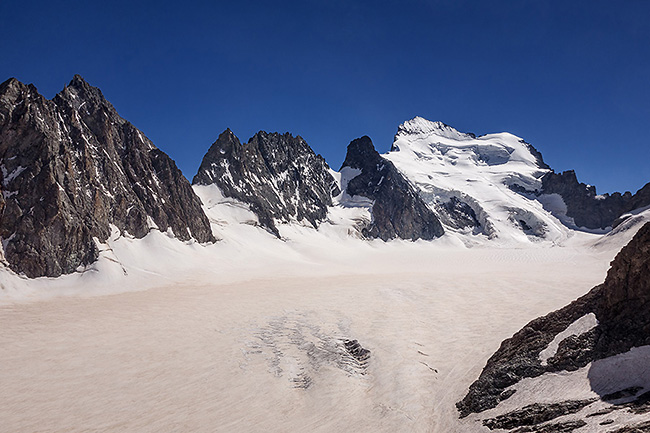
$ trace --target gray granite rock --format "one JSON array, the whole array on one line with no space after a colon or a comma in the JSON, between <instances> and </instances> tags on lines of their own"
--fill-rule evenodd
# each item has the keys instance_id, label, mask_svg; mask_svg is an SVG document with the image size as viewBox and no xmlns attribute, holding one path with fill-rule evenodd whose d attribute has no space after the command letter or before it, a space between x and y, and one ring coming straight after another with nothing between
<instances>
[{"instance_id":1,"label":"gray granite rock","mask_svg":"<svg viewBox=\"0 0 650 433\"><path fill-rule=\"evenodd\" d=\"M526 406L523 408L492 418L484 420L483 424L491 430L498 429L512 429L516 427L538 425L565 415L575 413L597 400L593 399L586 400L571 400L554 403L549 403L543 404L537 403Z\"/></svg>"},{"instance_id":2,"label":"gray granite rock","mask_svg":"<svg viewBox=\"0 0 650 433\"><path fill-rule=\"evenodd\" d=\"M521 427L511 431L511 433L570 433L577 429L584 427L587 423L582 420L571 420L571 421L543 424L539 425L527 426Z\"/></svg>"},{"instance_id":3,"label":"gray granite rock","mask_svg":"<svg viewBox=\"0 0 650 433\"><path fill-rule=\"evenodd\" d=\"M627 212L650 205L650 183L647 184L634 195L629 192L597 195L595 187L578 182L576 175L572 169L561 173L550 172L542 177L542 187L541 194L560 194L567 207L567 216L573 218L576 226L592 229L603 229L620 224L619 217Z\"/></svg>"},{"instance_id":4,"label":"gray granite rock","mask_svg":"<svg viewBox=\"0 0 650 433\"><path fill-rule=\"evenodd\" d=\"M365 236L385 240L397 238L414 240L419 239L429 240L440 236L445 232L438 218L419 196L409 183L391 162L381 156L375 149L370 138L365 136L354 140L348 146L346 158L342 166L360 170L360 174L348 181L346 192L352 196L359 195L373 200L372 211L372 221L362 231Z\"/></svg>"},{"instance_id":5,"label":"gray granite rock","mask_svg":"<svg viewBox=\"0 0 650 433\"><path fill-rule=\"evenodd\" d=\"M494 355L489 359L480 376L470 387L468 393L463 400L456 404L462 417L496 407L500 402L513 394L505 390L524 378L539 376L547 372L568 371L575 370L591 362L625 352L634 347L650 345L650 223L646 223L629 243L618 254L612 264L604 283L594 288L587 294L565 307L529 323L512 337L504 341ZM567 338L561 342L555 355L549 359L547 365L542 365L539 355L556 336L576 320L588 313L594 313L599 325L582 335Z\"/></svg>"},{"instance_id":6,"label":"gray granite rock","mask_svg":"<svg viewBox=\"0 0 650 433\"><path fill-rule=\"evenodd\" d=\"M140 238L147 234L154 223L162 232L171 229L176 237L182 240L193 238L201 242L214 241L208 220L201 207L200 201L174 162L131 124L119 116L114 108L103 96L100 90L88 84L77 74L70 83L50 101L44 98L33 85L25 85L12 78L0 84L0 186L2 193L0 204L0 236L3 240L4 258L12 269L29 277L54 276L73 272L80 266L91 263L98 258L98 250L93 238L104 241L110 236L112 224L122 232Z\"/></svg>"},{"instance_id":7,"label":"gray granite rock","mask_svg":"<svg viewBox=\"0 0 650 433\"><path fill-rule=\"evenodd\" d=\"M279 236L275 221L307 220L315 228L326 218L328 206L332 205L332 198L340 192L327 164L320 155L316 155L306 142L299 136L294 137L290 134L268 133L261 131L254 135L248 142L242 145L236 136L228 129L221 134L205 155L198 171L193 180L193 184L218 186L225 196L237 199L250 205L252 211L256 213L262 225Z\"/></svg>"}]
</instances>

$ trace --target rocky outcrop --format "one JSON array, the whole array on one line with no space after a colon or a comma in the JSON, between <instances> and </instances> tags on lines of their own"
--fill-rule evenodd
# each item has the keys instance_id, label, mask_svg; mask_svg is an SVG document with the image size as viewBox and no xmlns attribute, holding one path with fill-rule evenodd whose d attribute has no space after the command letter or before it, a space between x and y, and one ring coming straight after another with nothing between
<instances>
[{"instance_id":1,"label":"rocky outcrop","mask_svg":"<svg viewBox=\"0 0 650 433\"><path fill-rule=\"evenodd\" d=\"M627 426L614 430L608 433L650 433L650 421L645 422L633 425Z\"/></svg>"},{"instance_id":2,"label":"rocky outcrop","mask_svg":"<svg viewBox=\"0 0 650 433\"><path fill-rule=\"evenodd\" d=\"M508 388L527 377L536 377L548 372L572 371L585 366L591 362L626 352L634 347L650 345L650 223L646 223L637 233L630 243L621 250L614 260L604 283L594 288L587 294L564 308L532 321L510 339L504 341L498 351L489 359L478 380L472 384L466 397L457 404L461 417L496 407L503 400L513 395L514 390ZM597 326L578 335L569 336L560 341L556 352L544 364L539 355L557 336L578 319L592 312L597 319ZM643 396L639 396L633 405L640 407L645 404ZM618 395L614 393L601 396L603 401L608 401ZM631 395L641 390L620 390L622 397L626 392Z\"/></svg>"},{"instance_id":3,"label":"rocky outcrop","mask_svg":"<svg viewBox=\"0 0 650 433\"><path fill-rule=\"evenodd\" d=\"M511 429L524 426L530 426L546 422L568 414L576 413L586 406L594 402L595 398L586 400L572 400L556 403L550 403L544 404L536 403L525 407L519 410L514 411L489 419L483 421L483 424L491 430L498 429Z\"/></svg>"},{"instance_id":4,"label":"rocky outcrop","mask_svg":"<svg viewBox=\"0 0 650 433\"><path fill-rule=\"evenodd\" d=\"M480 228L481 225L473 208L468 204L455 196L452 196L448 201L442 202L436 206L438 213L442 221L450 227L458 229L471 228Z\"/></svg>"},{"instance_id":5,"label":"rocky outcrop","mask_svg":"<svg viewBox=\"0 0 650 433\"><path fill-rule=\"evenodd\" d=\"M543 159L541 152L532 145L524 140L521 140L522 144L523 144L527 147L529 151L535 158L537 165L540 169L543 169L550 170L551 168Z\"/></svg>"},{"instance_id":6,"label":"rocky outcrop","mask_svg":"<svg viewBox=\"0 0 650 433\"><path fill-rule=\"evenodd\" d=\"M601 286L597 286L594 290L564 308L534 320L528 324L511 338L504 341L496 353L489 359L478 380L471 385L468 393L464 399L456 405L462 417L496 407L502 401L512 396L512 392L506 389L527 377L535 377L551 371L557 371L554 360L560 362L562 347L559 347L557 357L549 359L547 365L542 365L539 355L554 339L561 332L578 319L592 311L598 297ZM572 370L588 364L589 356L580 363L574 364Z\"/></svg>"},{"instance_id":7,"label":"rocky outcrop","mask_svg":"<svg viewBox=\"0 0 650 433\"><path fill-rule=\"evenodd\" d=\"M346 158L342 166L360 170L359 174L347 182L346 192L351 196L359 195L373 200L372 210L372 219L368 226L362 229L364 236L386 240L397 238L414 240L419 239L429 240L440 236L445 232L438 218L424 202L403 176L391 162L381 156L375 149L370 138L365 136L352 141L348 146Z\"/></svg>"},{"instance_id":8,"label":"rocky outcrop","mask_svg":"<svg viewBox=\"0 0 650 433\"><path fill-rule=\"evenodd\" d=\"M88 84L77 74L70 83L50 101L41 96L33 85L25 85L12 78L0 85L0 158L2 198L0 202L0 228L5 260L13 270L31 277L54 276L73 272L79 267L93 262L99 256L94 237L103 242L110 236L112 224L125 233L141 239L154 225L164 232L169 229L181 240L195 239L201 242L215 241L208 221L192 188L173 161L131 124L119 116L114 108L103 96L100 90Z\"/></svg>"},{"instance_id":9,"label":"rocky outcrop","mask_svg":"<svg viewBox=\"0 0 650 433\"><path fill-rule=\"evenodd\" d=\"M632 347L650 344L650 223L646 223L638 232L629 244L624 247L612 263L597 303L594 307L596 315L600 323L601 337L596 341L595 350L598 357L609 356L626 351Z\"/></svg>"},{"instance_id":10,"label":"rocky outcrop","mask_svg":"<svg viewBox=\"0 0 650 433\"><path fill-rule=\"evenodd\" d=\"M571 170L560 173L550 172L542 176L542 185L541 194L557 194L561 196L567 207L566 215L573 218L576 226L592 229L603 229L615 226L619 217L627 212L650 205L650 183L647 184L634 195L629 192L598 195L594 186L578 182L575 172Z\"/></svg>"},{"instance_id":11,"label":"rocky outcrop","mask_svg":"<svg viewBox=\"0 0 650 433\"><path fill-rule=\"evenodd\" d=\"M570 433L577 429L584 427L586 424L586 422L579 420L575 420L571 421L545 424L540 425L538 424L530 426L524 426L511 431L513 433Z\"/></svg>"},{"instance_id":12,"label":"rocky outcrop","mask_svg":"<svg viewBox=\"0 0 650 433\"><path fill-rule=\"evenodd\" d=\"M315 227L326 218L328 206L332 205L332 197L340 192L327 164L320 155L316 155L306 142L299 136L294 137L290 134L268 133L261 131L254 135L246 144L242 145L236 136L228 129L221 134L205 155L197 174L193 180L193 184L218 186L225 196L234 198L250 205L252 211L256 213L261 224L279 236L275 221L288 222L294 220L305 220Z\"/></svg>"}]
</instances>

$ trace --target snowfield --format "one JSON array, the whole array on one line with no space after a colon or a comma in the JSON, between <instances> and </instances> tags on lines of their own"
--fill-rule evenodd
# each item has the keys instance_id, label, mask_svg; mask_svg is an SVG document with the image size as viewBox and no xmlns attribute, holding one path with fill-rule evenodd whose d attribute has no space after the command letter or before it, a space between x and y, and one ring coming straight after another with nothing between
<instances>
[{"instance_id":1,"label":"snowfield","mask_svg":"<svg viewBox=\"0 0 650 433\"><path fill-rule=\"evenodd\" d=\"M477 137L461 133L441 123L416 118L400 126L392 151L386 155L445 224L445 235L433 241L370 241L360 239L358 226L371 221L373 201L345 193L345 186L360 170L346 169L333 174L342 189L318 231L299 221L278 225L281 240L264 230L248 205L224 196L216 186L195 186L218 243L182 242L155 227L141 240L115 229L108 241L99 244L100 260L74 274L56 278L26 279L0 266L0 430L8 432L426 432L487 432L481 418L502 414L537 399L550 401L596 397L594 382L600 392L620 383L641 383L627 373L649 363L650 351L643 347L570 373L522 380L514 396L488 412L459 419L455 406L502 342L533 319L564 306L603 281L611 260L650 216L650 209L639 209L607 235L567 229L566 207L560 196L533 197L546 170L527 143L508 133ZM462 227L443 216L446 203L455 198L470 206L480 225ZM561 339L595 327L595 317L586 316L569 327L539 355L543 362L554 354ZM575 432L600 432L595 421Z\"/></svg>"},{"instance_id":2,"label":"snowfield","mask_svg":"<svg viewBox=\"0 0 650 433\"><path fill-rule=\"evenodd\" d=\"M603 280L610 261L635 230L629 229L603 243L603 236L576 232L562 243L475 244L471 249L453 232L433 242L364 241L350 237L340 222L324 224L318 231L295 224L282 226L283 241L254 225L255 217L244 205L222 197L217 190L197 188L220 241L213 245L184 243L154 229L141 241L114 233L97 263L82 272L56 279L25 280L3 270L0 313L0 417L4 432L138 431L275 432L297 431L430 432L479 432L488 430L470 417L459 421L455 406L500 343L532 319L565 305ZM353 339L370 352L367 361L356 359L345 347Z\"/></svg>"}]
</instances>

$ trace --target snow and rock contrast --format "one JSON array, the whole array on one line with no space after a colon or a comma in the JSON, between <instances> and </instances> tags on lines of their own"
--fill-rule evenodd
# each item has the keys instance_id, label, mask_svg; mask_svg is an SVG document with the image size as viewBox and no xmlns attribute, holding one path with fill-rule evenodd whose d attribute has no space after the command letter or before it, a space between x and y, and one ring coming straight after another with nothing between
<instances>
[{"instance_id":1,"label":"snow and rock contrast","mask_svg":"<svg viewBox=\"0 0 650 433\"><path fill-rule=\"evenodd\" d=\"M414 240L419 239L429 240L443 235L444 230L437 217L427 205L421 199L416 191L390 161L382 157L375 149L369 137L365 136L351 142L348 147L346 158L341 168L341 172L345 171L348 179L345 186L345 191L350 197L360 196L371 200L372 204L370 210L372 218L366 226L361 229L363 236L385 240L397 238Z\"/></svg>"},{"instance_id":2,"label":"snow and rock contrast","mask_svg":"<svg viewBox=\"0 0 650 433\"><path fill-rule=\"evenodd\" d=\"M508 133L477 136L417 117L400 125L390 152L381 156L367 136L352 141L340 172L333 171L298 135L259 132L244 145L227 129L209 149L191 186L171 160L109 105L100 92L77 77L51 101L14 79L0 85L0 231L3 250L0 281L0 418L6 431L254 431L491 432L647 432L650 418L650 288L650 212L647 186L636 193L601 197L570 175L555 175L532 146ZM586 211L594 202L607 204L607 212ZM605 224L612 230L580 230ZM608 264L628 241L608 272Z\"/></svg>"},{"instance_id":3,"label":"snow and rock contrast","mask_svg":"<svg viewBox=\"0 0 650 433\"><path fill-rule=\"evenodd\" d=\"M180 240L195 239L200 242L215 241L200 202L174 162L131 124L119 116L113 106L105 100L100 90L89 85L78 75L52 100L44 99L33 85L25 85L12 78L0 84L0 166L1 170L0 229L4 258L12 269L29 277L54 276L69 273L96 260L99 253L97 242L103 242L110 236L112 224L125 234L141 239L153 226L163 231L170 230Z\"/></svg>"},{"instance_id":4,"label":"snow and rock contrast","mask_svg":"<svg viewBox=\"0 0 650 433\"><path fill-rule=\"evenodd\" d=\"M399 126L391 151L384 157L392 162L419 193L420 197L436 212L445 227L450 231L479 235L492 239L527 241L543 240L560 241L568 237L568 230L555 218L551 216L535 198L535 192L542 188L541 179L549 170L538 151L518 137L507 133L493 134L477 137L472 134L462 133L447 125L417 117Z\"/></svg>"},{"instance_id":5,"label":"snow and rock contrast","mask_svg":"<svg viewBox=\"0 0 650 433\"><path fill-rule=\"evenodd\" d=\"M595 229L605 229L617 225L621 222L619 218L626 213L643 207L650 206L650 182L634 194L629 192L598 195L594 186L578 182L575 172L571 170L561 173L549 172L543 176L539 200L548 203L552 203L553 195L559 196L563 202L564 208L556 209L552 208L548 209L553 211L569 225L580 228Z\"/></svg>"},{"instance_id":6,"label":"snow and rock contrast","mask_svg":"<svg viewBox=\"0 0 650 433\"><path fill-rule=\"evenodd\" d=\"M285 223L305 221L316 228L326 216L328 207L332 205L332 197L339 194L338 187L325 161L320 155L316 155L306 142L299 136L295 137L290 134L268 133L260 131L247 142L243 146L229 128L221 134L205 155L198 171L193 180L193 185L216 185L223 195L246 203L257 216L262 225L278 235L277 222Z\"/></svg>"},{"instance_id":7,"label":"snow and rock contrast","mask_svg":"<svg viewBox=\"0 0 650 433\"><path fill-rule=\"evenodd\" d=\"M558 308L581 295L605 276L606 264L614 255L574 244L559 248L466 247L443 236L433 241L384 241L331 236L329 222L316 229L300 225L280 226L287 240L281 241L257 225L226 223L236 218L246 222L257 216L234 199L205 195L211 199L209 213L221 241L212 244L184 243L154 229L141 240L117 235L107 240L111 255L102 254L90 271L54 278L10 280L0 273L0 363L0 417L3 429L11 432L112 431L280 432L315 431L481 433L489 428L458 416L455 406L500 342L533 318ZM577 234L572 240L598 238L587 234Z\"/></svg>"},{"instance_id":8,"label":"snow and rock contrast","mask_svg":"<svg viewBox=\"0 0 650 433\"><path fill-rule=\"evenodd\" d=\"M645 415L650 412L650 288L650 223L646 223L615 258L604 282L568 306L531 322L504 343L488 361L478 380L472 384L466 397L457 404L461 416L484 412L483 424L491 429L504 429L529 428L521 431L604 431L623 431L634 431L635 424L648 421Z\"/></svg>"}]
</instances>

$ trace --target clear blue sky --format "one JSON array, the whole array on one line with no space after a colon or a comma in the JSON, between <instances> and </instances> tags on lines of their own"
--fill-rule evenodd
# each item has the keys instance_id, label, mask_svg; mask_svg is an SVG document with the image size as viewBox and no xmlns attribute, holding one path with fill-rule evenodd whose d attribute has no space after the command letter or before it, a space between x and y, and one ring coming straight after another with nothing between
<instances>
[{"instance_id":1,"label":"clear blue sky","mask_svg":"<svg viewBox=\"0 0 650 433\"><path fill-rule=\"evenodd\" d=\"M289 132L300 135L337 170L344 158L348 142L367 133L380 151L388 151L398 124L417 115L449 124L460 130L478 134L509 131L535 145L555 171L575 169L580 180L597 186L599 192L636 190L650 180L650 144L646 130L650 120L650 0L599 1L483 1L345 1L341 0L172 2L166 1L0 1L0 82L13 76L26 83L34 83L47 98L54 96L77 72L100 89L123 117L132 122L173 158L190 180L205 152L221 131L229 126L244 142L258 130Z\"/></svg>"}]
</instances>

